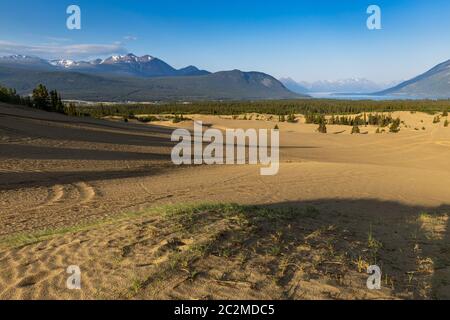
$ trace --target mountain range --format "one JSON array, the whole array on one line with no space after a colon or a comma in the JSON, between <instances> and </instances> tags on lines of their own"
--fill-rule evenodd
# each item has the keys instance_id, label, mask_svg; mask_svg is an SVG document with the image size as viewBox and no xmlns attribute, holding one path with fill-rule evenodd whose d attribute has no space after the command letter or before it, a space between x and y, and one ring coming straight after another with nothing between
<instances>
[{"instance_id":1,"label":"mountain range","mask_svg":"<svg viewBox=\"0 0 450 320\"><path fill-rule=\"evenodd\" d=\"M251 100L274 99L295 99L308 97L308 93L320 92L358 94L365 94L403 98L418 98L445 99L450 98L450 60L442 63L412 79L401 83L379 84L369 80L357 78L334 81L297 82L290 78L277 79L267 74L259 72L245 72L238 70L216 72L212 73L193 66L177 69L162 60L149 55L139 57L131 53L126 55L117 55L104 59L96 59L88 61L78 61L65 59L57 60L49 60L23 55L14 55L0 58L0 85L15 88L21 94L30 94L33 88L42 83L60 92L65 99L96 101L144 101L179 100L187 101L198 100Z\"/></svg>"},{"instance_id":2,"label":"mountain range","mask_svg":"<svg viewBox=\"0 0 450 320\"><path fill-rule=\"evenodd\" d=\"M327 92L336 94L338 93L365 94L373 96L387 97L394 99L398 98L405 99L450 99L450 59L439 64L422 74L409 80L400 83L396 82L384 84L378 84L366 79L352 79L336 81L320 81L312 83L304 82L297 82L289 78L279 79L286 87L295 92L303 94L311 94L315 92Z\"/></svg>"},{"instance_id":3,"label":"mountain range","mask_svg":"<svg viewBox=\"0 0 450 320\"><path fill-rule=\"evenodd\" d=\"M259 72L244 72L237 70L217 72L213 73L190 66L180 69L176 69L160 59L147 55L139 57L131 53L126 55L117 55L104 59L97 59L89 61L77 61L65 59L57 60L47 60L36 57L20 55L14 55L0 58L0 84L17 89L20 94L29 94L37 84L42 83L50 88L58 90L65 99L70 99L94 101L136 101L183 100L235 100L282 99L293 99L305 97L305 95L294 93L286 88L283 84L273 77L267 74Z\"/></svg>"},{"instance_id":4,"label":"mountain range","mask_svg":"<svg viewBox=\"0 0 450 320\"><path fill-rule=\"evenodd\" d=\"M291 78L281 78L280 81L289 89L294 92L305 94L310 93L343 93L366 94L384 90L398 84L400 82L381 83L377 83L373 81L362 78L356 78L344 79L333 81L326 80L311 82L301 81L297 82Z\"/></svg>"}]
</instances>

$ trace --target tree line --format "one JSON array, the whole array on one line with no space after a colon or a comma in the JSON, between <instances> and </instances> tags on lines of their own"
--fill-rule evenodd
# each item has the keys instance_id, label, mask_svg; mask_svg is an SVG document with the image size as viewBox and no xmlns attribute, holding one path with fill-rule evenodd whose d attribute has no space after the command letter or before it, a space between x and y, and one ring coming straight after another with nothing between
<instances>
[{"instance_id":1,"label":"tree line","mask_svg":"<svg viewBox=\"0 0 450 320\"><path fill-rule=\"evenodd\" d=\"M240 115L248 113L262 113L283 116L287 122L291 114L320 114L327 115L336 114L343 115L365 113L385 113L397 111L415 111L431 113L443 112L450 109L450 100L399 100L381 101L365 100L361 101L345 100L313 99L301 99L299 100L248 101L222 101L200 102L162 102L141 104L109 104L101 103L77 106L78 112L82 114L88 114L94 117L115 116L125 116L143 114L186 114L233 115Z\"/></svg>"},{"instance_id":2,"label":"tree line","mask_svg":"<svg viewBox=\"0 0 450 320\"><path fill-rule=\"evenodd\" d=\"M121 116L131 118L135 115L152 114L181 114L240 115L250 113L260 113L271 114L279 116L281 122L296 122L295 114L304 114L311 118L312 123L320 124L322 115L340 115L328 120L332 123L351 125L367 123L371 125L387 126L392 124L393 119L379 113L387 113L397 111L416 111L434 114L441 112L447 115L450 108L450 99L444 100L387 100L383 101L365 100L302 99L292 100L244 101L174 102L139 103L133 104L113 104L99 103L84 105L76 105L70 104L66 106L62 103L60 95L54 90L49 92L44 85L38 85L31 96L20 97L14 89L0 88L0 101L26 105L48 111L59 112L74 115L90 116L98 118L106 116ZM367 118L362 117L357 119L345 115L357 114L368 113Z\"/></svg>"},{"instance_id":3,"label":"tree line","mask_svg":"<svg viewBox=\"0 0 450 320\"><path fill-rule=\"evenodd\" d=\"M385 127L391 125L395 120L391 115L387 114L370 114L364 113L363 115L353 116L336 115L332 115L330 118L326 119L325 115L321 114L305 114L305 122L308 124L319 124L323 123L331 125L361 126L373 125L374 126Z\"/></svg>"},{"instance_id":4,"label":"tree line","mask_svg":"<svg viewBox=\"0 0 450 320\"><path fill-rule=\"evenodd\" d=\"M55 112L63 114L73 115L77 115L77 111L75 106L71 104L67 106L63 103L61 96L56 90L49 91L43 84L39 84L32 92L31 96L21 96L17 93L15 89L7 88L0 86L0 102L22 105L50 112Z\"/></svg>"}]
</instances>

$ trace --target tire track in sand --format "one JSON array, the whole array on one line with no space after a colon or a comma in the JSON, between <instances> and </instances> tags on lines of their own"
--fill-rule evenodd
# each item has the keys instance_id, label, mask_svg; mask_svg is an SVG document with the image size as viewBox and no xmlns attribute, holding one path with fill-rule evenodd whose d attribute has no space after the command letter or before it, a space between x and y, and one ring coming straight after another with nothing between
<instances>
[{"instance_id":1,"label":"tire track in sand","mask_svg":"<svg viewBox=\"0 0 450 320\"><path fill-rule=\"evenodd\" d=\"M75 214L78 219L83 219L93 214L86 205L92 202L98 193L95 187L85 182L79 182L71 184L57 184L47 189L48 194L46 199L40 203L33 203L33 200L24 205L27 207L19 212L15 211L0 216L0 222L3 226L0 235L4 236L10 234L24 232L31 230L37 230L44 229L49 227L66 225L68 221L73 220Z\"/></svg>"}]
</instances>

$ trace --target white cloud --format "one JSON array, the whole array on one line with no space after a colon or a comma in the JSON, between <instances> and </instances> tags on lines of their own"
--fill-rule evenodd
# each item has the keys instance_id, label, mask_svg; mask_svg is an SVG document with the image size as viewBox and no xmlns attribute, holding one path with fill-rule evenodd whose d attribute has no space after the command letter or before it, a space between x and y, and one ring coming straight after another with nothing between
<instances>
[{"instance_id":1,"label":"white cloud","mask_svg":"<svg viewBox=\"0 0 450 320\"><path fill-rule=\"evenodd\" d=\"M45 38L47 39L54 42L68 42L72 40L68 38L57 37L49 36Z\"/></svg>"},{"instance_id":2,"label":"white cloud","mask_svg":"<svg viewBox=\"0 0 450 320\"><path fill-rule=\"evenodd\" d=\"M127 41L135 41L139 39L135 36L129 35L127 37L126 35L123 39Z\"/></svg>"},{"instance_id":3,"label":"white cloud","mask_svg":"<svg viewBox=\"0 0 450 320\"><path fill-rule=\"evenodd\" d=\"M109 55L127 53L127 51L120 43L110 44L84 44L62 45L53 44L33 45L28 45L12 42L0 40L0 55L20 54L25 55L37 56L42 58L53 59L65 58L78 59L88 58Z\"/></svg>"}]
</instances>

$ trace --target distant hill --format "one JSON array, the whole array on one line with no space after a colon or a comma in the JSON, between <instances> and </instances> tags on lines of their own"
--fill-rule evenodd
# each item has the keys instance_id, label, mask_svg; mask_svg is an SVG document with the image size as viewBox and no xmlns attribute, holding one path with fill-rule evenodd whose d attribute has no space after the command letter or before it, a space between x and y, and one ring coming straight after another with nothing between
<instances>
[{"instance_id":1,"label":"distant hill","mask_svg":"<svg viewBox=\"0 0 450 320\"><path fill-rule=\"evenodd\" d=\"M290 90L296 93L303 94L305 94L310 91L305 87L301 85L297 82L291 78L281 78L280 81L284 85Z\"/></svg>"},{"instance_id":2,"label":"distant hill","mask_svg":"<svg viewBox=\"0 0 450 320\"><path fill-rule=\"evenodd\" d=\"M107 59L83 62L68 60L47 61L43 59L24 56L15 56L0 58L0 85L15 88L21 94L29 94L37 84L42 83L48 87L59 91L65 99L70 99L94 101L132 101L181 100L250 100L273 99L293 99L306 97L290 91L281 83L270 75L258 72L244 72L237 70L212 73L191 66L178 70L159 59L148 56L138 57L131 54L123 56L113 56Z\"/></svg>"},{"instance_id":3,"label":"distant hill","mask_svg":"<svg viewBox=\"0 0 450 320\"><path fill-rule=\"evenodd\" d=\"M20 94L29 94L36 85L43 83L50 88L58 90L62 94L64 99L95 101L137 101L186 100L251 100L274 99L294 99L304 97L288 90L276 79L266 74L257 72L226 71L205 75L150 78L141 78L110 76L109 77L78 72L30 70L15 68L0 67L0 84L17 89Z\"/></svg>"},{"instance_id":4,"label":"distant hill","mask_svg":"<svg viewBox=\"0 0 450 320\"><path fill-rule=\"evenodd\" d=\"M327 80L311 82L304 81L298 82L290 78L282 78L280 80L286 87L295 92L300 93L315 93L319 92L336 93L356 93L360 94L367 93L371 93L375 91L380 91L393 85L392 83L386 84L381 84L362 78L355 78L332 81ZM396 85L399 82L395 82Z\"/></svg>"},{"instance_id":5,"label":"distant hill","mask_svg":"<svg viewBox=\"0 0 450 320\"><path fill-rule=\"evenodd\" d=\"M449 60L438 65L426 72L410 80L403 82L392 88L376 93L378 95L384 95L408 97L419 98L440 98L445 99L450 98L450 60Z\"/></svg>"}]
</instances>

